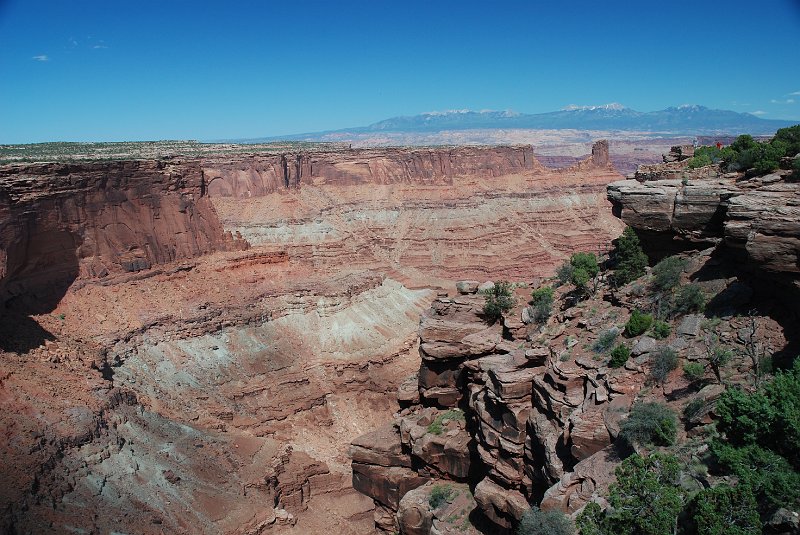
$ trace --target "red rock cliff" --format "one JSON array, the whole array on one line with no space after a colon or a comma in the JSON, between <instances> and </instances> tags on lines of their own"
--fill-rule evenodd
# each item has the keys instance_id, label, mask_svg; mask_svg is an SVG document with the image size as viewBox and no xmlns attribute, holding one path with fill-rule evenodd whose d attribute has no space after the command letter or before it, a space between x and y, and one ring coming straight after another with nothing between
<instances>
[{"instance_id":1,"label":"red rock cliff","mask_svg":"<svg viewBox=\"0 0 800 535\"><path fill-rule=\"evenodd\" d=\"M47 300L62 290L78 277L103 277L110 273L142 270L154 265L197 256L226 246L226 238L213 207L206 196L199 162L126 161L106 163L45 164L0 168L0 301L23 295L29 300Z\"/></svg>"},{"instance_id":2,"label":"red rock cliff","mask_svg":"<svg viewBox=\"0 0 800 535\"><path fill-rule=\"evenodd\" d=\"M445 149L371 149L342 152L299 154L286 154L271 156L254 156L232 159L212 159L204 162L204 171L209 184L209 191L213 196L244 198L269 194L279 190L297 187L301 184L322 185L396 184L452 185L454 177L484 176L493 177L544 169L534 156L531 146L518 147L464 147Z\"/></svg>"}]
</instances>

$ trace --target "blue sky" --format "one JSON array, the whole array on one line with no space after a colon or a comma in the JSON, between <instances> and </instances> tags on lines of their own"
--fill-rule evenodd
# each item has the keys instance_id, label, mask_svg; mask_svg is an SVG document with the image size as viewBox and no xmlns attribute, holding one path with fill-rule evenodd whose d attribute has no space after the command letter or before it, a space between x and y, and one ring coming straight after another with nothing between
<instances>
[{"instance_id":1,"label":"blue sky","mask_svg":"<svg viewBox=\"0 0 800 535\"><path fill-rule=\"evenodd\" d=\"M553 111L571 104L584 105L618 102L644 112L685 103L757 113L763 117L800 120L800 0L619 2L453 1L230 1L0 0L0 143L55 141L245 138L316 131L368 124L388 117L451 109L508 109L530 113Z\"/></svg>"}]
</instances>

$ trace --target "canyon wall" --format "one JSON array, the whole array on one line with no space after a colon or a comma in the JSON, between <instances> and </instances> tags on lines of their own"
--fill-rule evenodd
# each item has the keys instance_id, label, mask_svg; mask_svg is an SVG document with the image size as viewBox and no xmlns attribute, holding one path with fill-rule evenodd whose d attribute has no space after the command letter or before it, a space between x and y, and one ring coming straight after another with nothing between
<instances>
[{"instance_id":1,"label":"canyon wall","mask_svg":"<svg viewBox=\"0 0 800 535\"><path fill-rule=\"evenodd\" d=\"M608 163L608 144L598 144L592 157L566 170L544 170L527 147L470 148L414 150L403 149L367 150L299 157L249 158L222 163L204 162L204 174L209 180L209 193L226 230L242 235L251 245L283 251L320 271L334 269L343 264L381 270L409 284L445 287L459 277L474 277L482 280L528 276L535 271L549 272L574 249L595 250L620 232L619 222L610 215L604 191L605 185L619 176ZM298 165L285 167L283 161L296 161Z\"/></svg>"},{"instance_id":2,"label":"canyon wall","mask_svg":"<svg viewBox=\"0 0 800 535\"><path fill-rule=\"evenodd\" d=\"M201 167L197 161L122 161L108 163L44 164L0 167L0 302L17 297L29 301L49 302L51 309L69 285L77 278L102 278L113 273L139 271L157 265L194 257L231 247L233 240L225 236L215 211L204 191Z\"/></svg>"}]
</instances>

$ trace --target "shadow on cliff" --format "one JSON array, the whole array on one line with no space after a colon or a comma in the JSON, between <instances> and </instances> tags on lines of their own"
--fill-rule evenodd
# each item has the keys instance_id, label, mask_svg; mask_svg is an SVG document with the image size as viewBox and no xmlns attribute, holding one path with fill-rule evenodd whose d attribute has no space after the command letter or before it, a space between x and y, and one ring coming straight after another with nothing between
<instances>
[{"instance_id":1,"label":"shadow on cliff","mask_svg":"<svg viewBox=\"0 0 800 535\"><path fill-rule=\"evenodd\" d=\"M15 244L8 249L7 275L0 282L0 350L25 353L41 345L47 340L55 340L54 336L40 325L32 316L51 313L56 307L79 274L77 251L80 244L80 239L68 231L48 231L34 234L27 240Z\"/></svg>"},{"instance_id":2,"label":"shadow on cliff","mask_svg":"<svg viewBox=\"0 0 800 535\"><path fill-rule=\"evenodd\" d=\"M705 316L714 317L745 316L750 315L771 317L782 329L786 342L785 347L776 350L772 356L774 364L781 368L791 367L792 363L800 354L800 319L797 307L800 298L795 287L778 276L771 276L752 268L745 254L718 247L711 254L706 262L690 279L694 282L704 282L722 279L737 279L728 284L726 288L712 298L706 305Z\"/></svg>"}]
</instances>

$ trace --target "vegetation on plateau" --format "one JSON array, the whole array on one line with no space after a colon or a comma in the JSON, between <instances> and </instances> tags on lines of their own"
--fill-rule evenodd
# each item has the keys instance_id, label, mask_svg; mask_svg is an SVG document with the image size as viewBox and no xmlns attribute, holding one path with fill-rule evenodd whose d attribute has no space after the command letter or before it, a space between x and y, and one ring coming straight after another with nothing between
<instances>
[{"instance_id":1,"label":"vegetation on plateau","mask_svg":"<svg viewBox=\"0 0 800 535\"><path fill-rule=\"evenodd\" d=\"M800 124L791 127L779 129L771 140L764 142L758 142L749 135L741 135L730 145L720 149L715 146L703 146L696 149L693 158L689 159L688 168L695 168L718 163L724 171L747 171L752 169L755 174L765 174L778 169L782 157L793 157L800 152ZM800 160L796 159L792 162L795 175L800 175Z\"/></svg>"}]
</instances>

